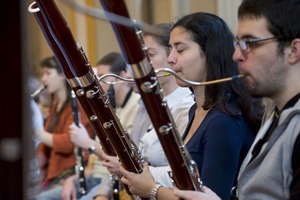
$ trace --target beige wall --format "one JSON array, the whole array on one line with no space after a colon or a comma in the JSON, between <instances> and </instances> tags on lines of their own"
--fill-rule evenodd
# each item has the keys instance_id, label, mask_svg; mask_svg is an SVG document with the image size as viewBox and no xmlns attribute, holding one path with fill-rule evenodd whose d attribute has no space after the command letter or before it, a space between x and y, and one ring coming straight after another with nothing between
<instances>
[{"instance_id":1,"label":"beige wall","mask_svg":"<svg viewBox=\"0 0 300 200\"><path fill-rule=\"evenodd\" d=\"M152 21L150 22L155 23L167 22L175 20L180 17L186 14L193 12L197 12L201 11L214 13L216 14L217 9L215 0L207 0L203 1L195 0L145 0L143 4L147 4L150 1L151 1L152 6L149 6L144 8L146 12L152 12L151 16L153 17Z\"/></svg>"},{"instance_id":2,"label":"beige wall","mask_svg":"<svg viewBox=\"0 0 300 200\"><path fill-rule=\"evenodd\" d=\"M131 18L147 23L151 23L170 22L188 13L201 11L213 13L219 15L219 13L223 15L225 20L229 17L235 16L230 9L232 2L236 2L241 0L205 0L201 1L197 0L125 0ZM76 41L82 45L92 66L95 65L96 61L110 51L116 51L120 52L120 49L110 25L107 21L88 16L75 10L71 7L60 0L55 0L55 1L68 24ZM27 63L33 67L33 73L38 75L39 71L37 67L40 59L44 57L52 54L52 53L32 13L28 13L28 31L26 43L28 50ZM102 9L99 0L73 0L98 9ZM228 5L226 10L223 9L224 5ZM29 5L31 1L27 0ZM230 24L232 22L226 21Z\"/></svg>"}]
</instances>

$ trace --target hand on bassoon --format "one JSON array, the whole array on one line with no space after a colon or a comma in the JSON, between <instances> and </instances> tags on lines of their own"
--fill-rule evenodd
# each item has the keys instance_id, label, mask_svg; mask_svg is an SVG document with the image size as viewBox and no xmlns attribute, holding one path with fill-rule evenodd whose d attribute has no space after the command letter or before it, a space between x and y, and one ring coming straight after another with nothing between
<instances>
[{"instance_id":1,"label":"hand on bassoon","mask_svg":"<svg viewBox=\"0 0 300 200\"><path fill-rule=\"evenodd\" d=\"M156 184L156 183L149 170L149 167L147 163L146 162L143 166L143 172L140 174L138 174L131 172L128 171L121 166L120 169L120 171L122 175L121 181L123 184L128 185L129 190L131 193L141 197L145 197L147 198L151 190Z\"/></svg>"}]
</instances>

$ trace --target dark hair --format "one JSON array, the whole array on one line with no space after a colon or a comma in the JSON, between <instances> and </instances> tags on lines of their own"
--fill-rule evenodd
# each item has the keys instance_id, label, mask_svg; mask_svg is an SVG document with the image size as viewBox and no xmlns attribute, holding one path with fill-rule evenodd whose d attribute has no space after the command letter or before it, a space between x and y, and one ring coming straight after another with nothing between
<instances>
[{"instance_id":1,"label":"dark hair","mask_svg":"<svg viewBox=\"0 0 300 200\"><path fill-rule=\"evenodd\" d=\"M234 49L233 41L234 37L226 23L219 17L210 13L197 12L188 15L180 19L175 23L173 28L178 27L184 28L191 37L200 47L206 58L207 75L206 80L209 81L232 76L238 74L237 63L232 60ZM245 87L240 80L233 81L205 86L205 101L202 107L206 110L216 106L221 111L235 117L241 116L241 110L243 115L258 127L260 126L262 108L257 114L252 105L250 95Z\"/></svg>"},{"instance_id":2,"label":"dark hair","mask_svg":"<svg viewBox=\"0 0 300 200\"><path fill-rule=\"evenodd\" d=\"M143 36L150 36L154 38L157 43L165 47L166 53L169 54L169 43L170 33L172 29L173 25L170 23L161 23L159 24L151 25L145 28L143 32Z\"/></svg>"},{"instance_id":3,"label":"dark hair","mask_svg":"<svg viewBox=\"0 0 300 200\"><path fill-rule=\"evenodd\" d=\"M115 74L120 75L121 71L127 71L127 66L125 61L121 54L116 52L113 52L109 53L100 59L96 64L97 65L109 65L110 67L110 71Z\"/></svg>"},{"instance_id":4,"label":"dark hair","mask_svg":"<svg viewBox=\"0 0 300 200\"><path fill-rule=\"evenodd\" d=\"M268 29L274 36L278 38L279 44L279 53L283 53L283 48L289 45L292 40L296 38L300 38L300 1L298 0L243 0L238 10L238 19L249 18L260 18L264 17L267 21L268 25Z\"/></svg>"},{"instance_id":5,"label":"dark hair","mask_svg":"<svg viewBox=\"0 0 300 200\"><path fill-rule=\"evenodd\" d=\"M45 67L47 68L56 69L58 73L62 73L62 70L56 58L54 57L56 56L49 56L51 57L47 57L41 60L40 64L42 68L46 68Z\"/></svg>"},{"instance_id":6,"label":"dark hair","mask_svg":"<svg viewBox=\"0 0 300 200\"><path fill-rule=\"evenodd\" d=\"M47 57L41 60L40 65L43 68L47 68L54 69L60 74L64 73L63 72L61 67L58 61L55 56L49 56L51 57ZM66 89L67 94L67 98L66 102L70 99L71 95L71 87L67 81L67 78L65 82L65 83L67 90ZM53 97L52 95L52 99L53 101Z\"/></svg>"}]
</instances>

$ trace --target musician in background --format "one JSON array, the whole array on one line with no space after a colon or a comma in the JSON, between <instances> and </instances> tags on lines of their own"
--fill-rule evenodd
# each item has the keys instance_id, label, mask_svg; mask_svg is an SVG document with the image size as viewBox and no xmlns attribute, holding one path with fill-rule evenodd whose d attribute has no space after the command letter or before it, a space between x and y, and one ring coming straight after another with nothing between
<instances>
[{"instance_id":1,"label":"musician in background","mask_svg":"<svg viewBox=\"0 0 300 200\"><path fill-rule=\"evenodd\" d=\"M193 91L196 103L191 108L189 112L189 123L182 138L184 143L193 159L197 164L202 182L213 189L224 200L229 199L230 195L230 191L236 180L238 171L242 161L252 143L260 124L262 113L261 98L255 101L258 105L254 106L250 97L244 85L238 80L206 86L196 86L177 79L177 83L182 87L189 87ZM168 61L174 71L180 76L188 80L198 82L209 81L232 76L237 74L237 64L233 62L231 56L234 50L232 41L234 37L225 22L213 14L197 12L186 16L176 22L170 35L170 53L168 57ZM120 169L123 175L122 182L128 185L131 192L139 196L148 197L151 192L158 199L170 199L175 198L173 190L158 185L149 173L148 165L145 165L143 173L139 174L132 173L127 171L123 168Z\"/></svg>"},{"instance_id":2,"label":"musician in background","mask_svg":"<svg viewBox=\"0 0 300 200\"><path fill-rule=\"evenodd\" d=\"M34 131L38 130L42 130L44 126L44 122L43 115L40 108L38 104L39 102L39 95L35 97L30 99L31 114L32 118L33 125L32 127ZM28 90L30 94L32 94L41 86L41 82L36 77L32 76L28 78ZM37 138L37 134L33 134L32 137L34 142L35 148L37 147L40 142L41 141Z\"/></svg>"},{"instance_id":3,"label":"musician in background","mask_svg":"<svg viewBox=\"0 0 300 200\"><path fill-rule=\"evenodd\" d=\"M34 144L34 149L35 151L40 142L35 131L38 130L42 130L44 126L44 122L42 113L36 101L39 98L31 98L30 101L30 113L32 126L31 127L32 134L28 134L32 137L32 144ZM29 190L28 195L29 199L36 195L39 189L39 179L33 178L30 182ZM31 76L33 77L29 77L28 82L28 90L30 94L33 94L38 88L41 84L39 80L35 77ZM35 166L30 168L30 173L35 175L34 176L36 177L40 177L40 170L39 166ZM35 156L30 162L36 161L37 159Z\"/></svg>"},{"instance_id":4,"label":"musician in background","mask_svg":"<svg viewBox=\"0 0 300 200\"><path fill-rule=\"evenodd\" d=\"M132 124L132 129L130 135L133 142L138 146L143 133L146 133L151 125L152 124L145 107L141 98L140 98L137 103L138 103L139 107L135 115L133 122L137 122ZM107 176L103 178L94 198L96 200L106 200L110 199L114 200L114 189L111 182L111 177ZM119 192L119 199L122 200L131 200L133 197L127 194L127 192L123 189L122 188ZM105 157L110 159L107 163L111 163L111 166L116 166L116 168L120 166L118 159L110 156ZM131 86L134 90L134 92L138 93L138 89L136 86L134 82L133 82L129 84L131 85ZM132 74L128 71L124 78L132 78ZM112 171L113 171L111 167L110 169Z\"/></svg>"},{"instance_id":5,"label":"musician in background","mask_svg":"<svg viewBox=\"0 0 300 200\"><path fill-rule=\"evenodd\" d=\"M89 136L83 127L77 127L74 123L69 127L72 142L77 146L87 150L91 153L90 158L93 158L93 160L90 159L89 165L92 166L92 170L86 170L85 173L89 184L87 186L88 194L81 196L79 192L79 188L78 181L76 181L76 176L69 177L64 184L61 193L63 199L66 200L73 199L88 200L92 198L98 190L100 181L104 176L108 178L109 187L111 187L112 182L110 179L109 173L103 165L104 153L100 146L99 140L91 138ZM108 94L110 101L114 106L117 116L118 116L123 127L130 134L134 122L133 118L137 111L139 106L136 102L140 99L140 95L134 92L130 84L125 82L112 85L106 83L100 82L101 86L106 94ZM97 76L100 77L105 74L112 73L122 77L126 77L127 71L127 65L121 54L116 52L111 52L100 59L96 64L97 72ZM114 82L119 80L114 77L107 77L103 80L110 82ZM118 162L117 158L115 162Z\"/></svg>"},{"instance_id":6,"label":"musician in background","mask_svg":"<svg viewBox=\"0 0 300 200\"><path fill-rule=\"evenodd\" d=\"M243 0L238 11L238 26L235 43L235 50L233 54L233 59L238 62L240 73L245 74L245 83L251 94L258 96L263 96L268 97L274 101L275 106L266 113L267 117L262 126L253 145L253 151L249 151L240 170L237 187L236 199L263 199L274 200L283 199L296 200L300 199L300 122L300 82L299 78L300 70L300 20L300 0L282 0L278 1L270 0ZM191 200L220 199L211 190L206 188L204 193L192 191L188 191L176 190L176 194L181 197Z\"/></svg>"},{"instance_id":7,"label":"musician in background","mask_svg":"<svg viewBox=\"0 0 300 200\"><path fill-rule=\"evenodd\" d=\"M76 157L74 153L74 145L71 141L69 131L69 127L73 122L72 108L71 106L70 87L55 57L53 56L44 59L40 62L43 71L42 82L46 87L46 91L51 95L51 105L48 116L45 122L44 129L36 129L37 136L41 142L37 148L37 156L39 160L41 172L41 177L40 192L34 199L52 199L51 189L52 189L62 184L64 180L75 173ZM79 104L79 112L82 126L86 128L91 137L95 137L91 126L81 106ZM88 155L87 155L85 159L86 161Z\"/></svg>"},{"instance_id":8,"label":"musician in background","mask_svg":"<svg viewBox=\"0 0 300 200\"><path fill-rule=\"evenodd\" d=\"M135 123L133 127L131 137L138 147L145 161L151 164L150 170L154 176L156 173L157 182L171 186L173 185L167 179L169 179L166 171L169 170L168 165L168 161L165 155L156 133L151 124L152 124L145 107L141 101L141 106L140 108L142 112L137 113ZM194 98L191 91L187 88L178 87L174 76L167 77L159 77L158 80L162 88L169 108L180 133L183 133L188 123L188 112L190 108L194 103ZM143 32L143 39L147 48L147 52L150 58L152 65L155 69L162 68L171 68L167 61L167 57L169 52L169 37L172 25L168 23L163 23L150 26L145 30ZM118 163L114 167L115 162L107 162L111 159L107 156L105 164L112 173L119 174L119 170L120 164ZM99 192L99 196L97 196L96 200L102 200L110 198ZM158 174L163 174L167 176L161 176ZM146 120L141 121L142 119Z\"/></svg>"},{"instance_id":9,"label":"musician in background","mask_svg":"<svg viewBox=\"0 0 300 200\"><path fill-rule=\"evenodd\" d=\"M166 77L159 77L158 80L163 90L164 95L173 118L179 133L182 135L186 128L188 121L188 111L195 102L193 93L187 88L179 87L174 76L170 76ZM154 69L163 68L171 68L171 66L167 60L169 53L169 37L173 25L169 23L163 23L150 26L143 31L143 39L147 49L147 53ZM168 161L165 155L154 128L151 127L151 131L146 132L141 139L139 147L146 162L150 164L150 172L155 178L156 182L160 182L162 184L171 186L166 170L169 170L168 165ZM165 165L165 168L161 167Z\"/></svg>"},{"instance_id":10,"label":"musician in background","mask_svg":"<svg viewBox=\"0 0 300 200\"><path fill-rule=\"evenodd\" d=\"M139 94L134 92L132 87L130 83L125 83L127 82L116 84L108 84L101 81L100 84L104 91L109 96L110 102L115 109L117 116L121 119L121 123L125 130L130 134L133 124L133 119L138 109L137 102L141 96ZM122 77L126 77L127 71L128 71L126 63L123 58L121 54L116 52L111 52L106 55L96 63L97 71L97 75L99 78L103 75L110 73L115 74ZM104 81L113 82L120 80L111 76L109 76L103 79Z\"/></svg>"}]
</instances>

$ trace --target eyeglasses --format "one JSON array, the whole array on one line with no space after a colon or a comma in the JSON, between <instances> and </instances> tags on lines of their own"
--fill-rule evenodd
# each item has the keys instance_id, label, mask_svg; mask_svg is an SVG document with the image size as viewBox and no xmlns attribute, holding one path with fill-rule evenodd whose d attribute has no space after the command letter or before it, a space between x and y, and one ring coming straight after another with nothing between
<instances>
[{"instance_id":1,"label":"eyeglasses","mask_svg":"<svg viewBox=\"0 0 300 200\"><path fill-rule=\"evenodd\" d=\"M235 47L239 46L242 51L246 51L247 50L252 46L255 44L262 42L271 40L276 39L278 38L276 37L271 37L269 38L264 38L248 39L235 39L233 43Z\"/></svg>"}]
</instances>

